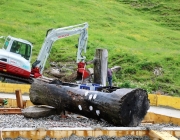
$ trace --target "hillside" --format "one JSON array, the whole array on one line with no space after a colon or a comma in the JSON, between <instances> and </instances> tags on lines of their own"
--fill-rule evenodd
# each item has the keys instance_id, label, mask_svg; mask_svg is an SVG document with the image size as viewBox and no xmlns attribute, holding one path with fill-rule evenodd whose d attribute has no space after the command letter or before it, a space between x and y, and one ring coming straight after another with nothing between
<instances>
[{"instance_id":1,"label":"hillside","mask_svg":"<svg viewBox=\"0 0 180 140\"><path fill-rule=\"evenodd\" d=\"M109 55L109 66L121 65L122 70L114 75L114 84L121 87L139 87L144 88L151 92L159 91L163 93L175 96L180 96L180 54L179 50L180 44L180 0L162 0L161 2L157 0L138 0L134 1L126 0L98 0L100 1L92 0L73 0L69 1L65 0L60 1L56 0L46 1L48 0L28 1L23 0L19 1L11 0L12 1L2 0L0 2L0 35L6 36L10 35L26 39L33 43L33 58L31 62L34 62L38 54L44 39L47 29L61 27L88 22L89 28L88 49L86 54L87 60L91 60L94 56L95 48L104 48L108 49ZM71 61L75 61L76 57L76 47L78 36L72 37L55 42L46 66L48 69L50 61L62 62ZM153 73L155 70L160 73L157 75ZM2 39L0 43L2 44Z\"/></svg>"}]
</instances>

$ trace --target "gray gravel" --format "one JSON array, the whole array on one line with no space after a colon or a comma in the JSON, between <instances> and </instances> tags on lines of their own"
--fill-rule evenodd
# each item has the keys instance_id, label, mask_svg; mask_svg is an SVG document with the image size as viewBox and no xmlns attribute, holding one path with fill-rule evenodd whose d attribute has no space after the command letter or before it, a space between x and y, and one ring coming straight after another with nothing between
<instances>
[{"instance_id":1,"label":"gray gravel","mask_svg":"<svg viewBox=\"0 0 180 140\"><path fill-rule=\"evenodd\" d=\"M165 124L161 123L163 124L143 124L145 125L141 124L138 126L142 127L146 127L146 129L151 130L161 130L163 128L174 128L179 127L180 129L180 126L176 125L175 125L172 123Z\"/></svg>"},{"instance_id":2,"label":"gray gravel","mask_svg":"<svg viewBox=\"0 0 180 140\"><path fill-rule=\"evenodd\" d=\"M81 116L73 114L72 114L65 118L61 118L60 115L52 115L48 117L46 117L35 119L31 118L27 118L22 115L0 115L0 128L15 128L13 127L22 128L46 128L63 127L67 127L71 128L80 127L113 127L113 125L112 124L108 124L107 122L103 120L99 121L91 119ZM145 127L148 129L159 130L163 128L164 127L169 127L167 128L174 127L178 127L177 125L169 124L143 124L139 126L141 127Z\"/></svg>"},{"instance_id":3,"label":"gray gravel","mask_svg":"<svg viewBox=\"0 0 180 140\"><path fill-rule=\"evenodd\" d=\"M150 138L146 136L141 137L137 136L132 136L116 137L103 136L95 137L79 137L75 135L72 135L72 136L65 138L59 139L61 140L150 140ZM8 138L4 138L4 140L30 140L32 139L21 138L23 137L19 137L14 139ZM45 140L59 140L55 138L51 138L47 136L44 138L42 139Z\"/></svg>"},{"instance_id":4,"label":"gray gravel","mask_svg":"<svg viewBox=\"0 0 180 140\"><path fill-rule=\"evenodd\" d=\"M103 136L93 137L89 137L91 136L87 137L79 137L75 135L72 135L72 136L60 139L61 140L149 140L151 139L147 136L140 137L138 136L132 136L116 137ZM2 140L30 140L32 139L21 138L23 137L19 137L14 139L9 138L5 138ZM47 136L44 138L42 139L45 140L58 140L55 138L51 138Z\"/></svg>"},{"instance_id":5,"label":"gray gravel","mask_svg":"<svg viewBox=\"0 0 180 140\"><path fill-rule=\"evenodd\" d=\"M67 118L61 118L60 115L52 115L48 117L38 118L39 119L26 118L22 115L0 115L0 128L12 128L16 127L21 128L42 128L67 127L73 128L76 127L94 127L98 126L105 127L109 127L113 125L106 123L108 122L103 121L99 121L91 119L86 118L81 116L75 115L69 115L69 117Z\"/></svg>"},{"instance_id":6,"label":"gray gravel","mask_svg":"<svg viewBox=\"0 0 180 140\"><path fill-rule=\"evenodd\" d=\"M103 120L99 121L91 119L81 116L79 116L75 114L71 114L66 118L61 118L61 116L59 115L52 115L48 117L39 118L39 119L26 118L22 115L0 115L0 128L46 128L44 129L59 127L73 128L78 127L89 127L93 128L93 127L97 128L102 127L114 127L113 125L109 124ZM150 138L146 136L145 137L131 136L117 137L101 136L94 138L96 137L79 137L75 135L73 135L67 138L63 138L62 140L150 140ZM160 130L165 127L171 128L178 127L180 127L179 126L171 124L142 124L138 127L146 128L144 129ZM29 139L19 137L15 139L8 138L4 138L4 140L31 140ZM55 138L51 138L47 136L42 140L56 140Z\"/></svg>"},{"instance_id":7,"label":"gray gravel","mask_svg":"<svg viewBox=\"0 0 180 140\"><path fill-rule=\"evenodd\" d=\"M131 136L117 137L102 136L96 137L79 137L75 135L73 135L71 136L66 138L60 139L63 140L150 140L150 138L146 136L142 137L136 136Z\"/></svg>"}]
</instances>

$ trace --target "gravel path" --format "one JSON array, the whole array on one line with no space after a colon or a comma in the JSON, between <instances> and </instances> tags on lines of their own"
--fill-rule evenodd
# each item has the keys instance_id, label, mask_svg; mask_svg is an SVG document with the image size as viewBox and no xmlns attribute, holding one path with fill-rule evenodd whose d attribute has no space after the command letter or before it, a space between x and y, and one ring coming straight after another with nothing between
<instances>
[{"instance_id":1,"label":"gravel path","mask_svg":"<svg viewBox=\"0 0 180 140\"><path fill-rule=\"evenodd\" d=\"M0 115L0 128L15 128L13 127L22 128L39 128L44 127L42 128L67 127L71 128L80 127L114 127L112 124L108 124L107 122L103 120L99 121L74 114L70 115L69 114L67 118L61 118L60 115L52 115L48 117L46 117L35 119L31 118L27 118L22 115ZM164 127L169 127L167 128L174 127L178 127L177 125L169 124L141 124L140 127L145 127L148 129L159 130Z\"/></svg>"},{"instance_id":2,"label":"gravel path","mask_svg":"<svg viewBox=\"0 0 180 140\"><path fill-rule=\"evenodd\" d=\"M76 115L72 115L67 118L61 118L60 115L52 115L48 117L39 118L39 119L26 118L22 115L0 115L0 128L12 128L16 127L21 128L43 128L62 127L68 127L72 128L77 127L96 127L94 126L108 127L113 126L104 121L99 121Z\"/></svg>"},{"instance_id":3,"label":"gravel path","mask_svg":"<svg viewBox=\"0 0 180 140\"><path fill-rule=\"evenodd\" d=\"M26 118L22 115L0 115L0 128L46 128L44 129L60 127L68 128L72 128L79 127L79 128L86 127L96 128L103 127L114 127L113 125L109 124L103 120L99 121L91 119L81 116L75 114L71 114L66 118L61 118L60 115L52 115L48 117L39 118L39 119ZM150 140L150 138L146 136L142 137L134 136L114 137L105 136L93 137L79 137L75 135L73 135L67 138L63 138L62 140ZM171 128L180 127L172 124L143 124L138 127L142 127L143 129L147 129L160 130L165 127ZM2 139L4 140L31 140L19 137L15 139L7 138ZM42 140L56 140L55 138L51 138L47 136Z\"/></svg>"},{"instance_id":4,"label":"gravel path","mask_svg":"<svg viewBox=\"0 0 180 140\"><path fill-rule=\"evenodd\" d=\"M146 136L142 137L135 136L131 136L117 137L100 136L98 137L79 137L75 135L72 135L72 136L65 138L60 139L63 140L150 140L150 138ZM9 138L5 138L2 140L30 140L32 139L21 138L23 137L19 137L14 139ZM58 140L55 138L51 138L47 136L48 137L43 138L43 140Z\"/></svg>"}]
</instances>

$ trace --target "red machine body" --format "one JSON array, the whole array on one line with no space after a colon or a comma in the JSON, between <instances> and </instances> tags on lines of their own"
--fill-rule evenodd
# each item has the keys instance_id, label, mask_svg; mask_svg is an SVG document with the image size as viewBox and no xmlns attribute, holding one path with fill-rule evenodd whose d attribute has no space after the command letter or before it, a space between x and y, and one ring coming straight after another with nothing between
<instances>
[{"instance_id":1,"label":"red machine body","mask_svg":"<svg viewBox=\"0 0 180 140\"><path fill-rule=\"evenodd\" d=\"M84 79L85 79L89 77L90 76L89 72L85 69L86 63L84 62L79 62L78 64L77 75L79 76L76 76L80 79L81 76L83 80Z\"/></svg>"}]
</instances>

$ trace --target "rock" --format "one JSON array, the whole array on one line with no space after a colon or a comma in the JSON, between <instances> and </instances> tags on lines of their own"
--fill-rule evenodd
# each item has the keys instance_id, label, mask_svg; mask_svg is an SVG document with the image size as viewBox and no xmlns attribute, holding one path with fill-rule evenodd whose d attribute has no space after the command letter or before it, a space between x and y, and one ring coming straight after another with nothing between
<instances>
[{"instance_id":1,"label":"rock","mask_svg":"<svg viewBox=\"0 0 180 140\"><path fill-rule=\"evenodd\" d=\"M57 114L56 113L56 109L52 108L54 107L46 106L30 106L32 107L25 108L22 112L22 114L25 116L23 117L34 118L47 117L48 116Z\"/></svg>"},{"instance_id":2,"label":"rock","mask_svg":"<svg viewBox=\"0 0 180 140\"><path fill-rule=\"evenodd\" d=\"M60 70L61 73L72 73L73 71L73 69L65 67L62 67Z\"/></svg>"},{"instance_id":3,"label":"rock","mask_svg":"<svg viewBox=\"0 0 180 140\"><path fill-rule=\"evenodd\" d=\"M115 66L110 69L114 72L114 73L120 71L121 69L121 67L119 66Z\"/></svg>"},{"instance_id":4,"label":"rock","mask_svg":"<svg viewBox=\"0 0 180 140\"><path fill-rule=\"evenodd\" d=\"M60 74L60 70L56 68L51 68L50 71L51 74L56 74L56 75Z\"/></svg>"},{"instance_id":5,"label":"rock","mask_svg":"<svg viewBox=\"0 0 180 140\"><path fill-rule=\"evenodd\" d=\"M61 79L62 81L67 82L75 82L77 78L77 72L76 71L74 72L70 75L67 75L67 74L63 77Z\"/></svg>"},{"instance_id":6,"label":"rock","mask_svg":"<svg viewBox=\"0 0 180 140\"><path fill-rule=\"evenodd\" d=\"M61 73L59 69L57 69L51 68L49 73L51 73L49 74L55 77L60 78L61 78L65 76L66 74L65 73Z\"/></svg>"},{"instance_id":7,"label":"rock","mask_svg":"<svg viewBox=\"0 0 180 140\"><path fill-rule=\"evenodd\" d=\"M53 67L57 67L57 66L56 62L50 62L50 66Z\"/></svg>"},{"instance_id":8,"label":"rock","mask_svg":"<svg viewBox=\"0 0 180 140\"><path fill-rule=\"evenodd\" d=\"M91 75L94 74L94 69L92 68L88 68L88 70Z\"/></svg>"}]
</instances>

